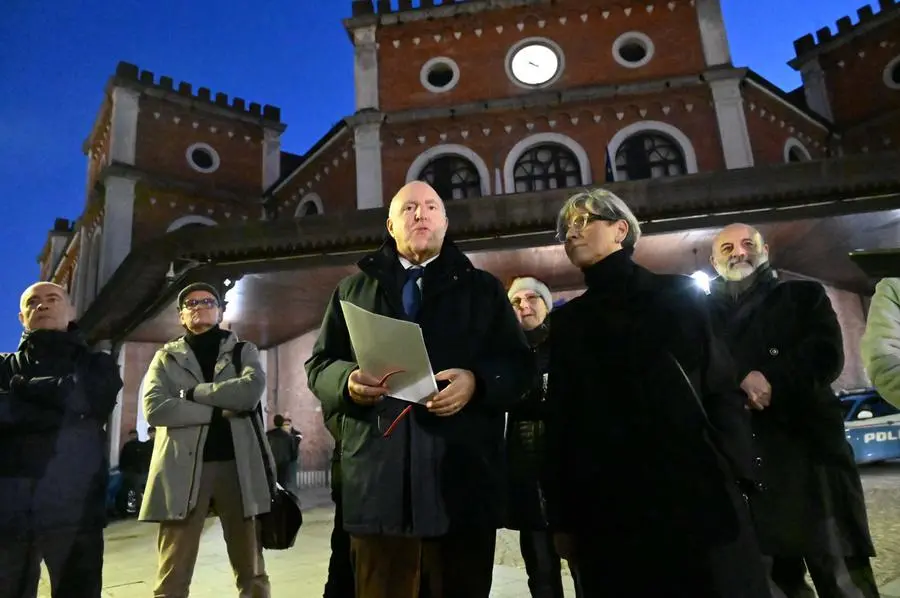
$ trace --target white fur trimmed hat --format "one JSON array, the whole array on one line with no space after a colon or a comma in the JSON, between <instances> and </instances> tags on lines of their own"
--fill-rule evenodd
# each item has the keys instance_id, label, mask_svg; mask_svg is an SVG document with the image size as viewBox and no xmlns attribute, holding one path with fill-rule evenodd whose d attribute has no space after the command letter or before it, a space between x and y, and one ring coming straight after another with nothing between
<instances>
[{"instance_id":1,"label":"white fur trimmed hat","mask_svg":"<svg viewBox=\"0 0 900 598\"><path fill-rule=\"evenodd\" d=\"M508 297L510 301L515 294L523 290L530 290L538 294L543 300L548 310L552 309L553 303L552 295L547 285L535 278L531 277L519 277L514 279L508 290Z\"/></svg>"}]
</instances>

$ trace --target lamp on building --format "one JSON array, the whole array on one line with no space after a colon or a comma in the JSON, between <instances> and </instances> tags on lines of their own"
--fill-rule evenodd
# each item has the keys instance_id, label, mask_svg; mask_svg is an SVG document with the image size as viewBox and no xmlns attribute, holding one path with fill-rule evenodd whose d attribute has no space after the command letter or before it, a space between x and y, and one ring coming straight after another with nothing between
<instances>
[{"instance_id":1,"label":"lamp on building","mask_svg":"<svg viewBox=\"0 0 900 598\"><path fill-rule=\"evenodd\" d=\"M697 286L703 290L706 294L710 294L710 276L705 272L701 270L696 270L691 276Z\"/></svg>"},{"instance_id":2,"label":"lamp on building","mask_svg":"<svg viewBox=\"0 0 900 598\"><path fill-rule=\"evenodd\" d=\"M694 256L696 270L690 275L696 285L703 290L706 295L710 294L710 276L703 269L699 267L698 256L698 250L695 246L692 251Z\"/></svg>"}]
</instances>

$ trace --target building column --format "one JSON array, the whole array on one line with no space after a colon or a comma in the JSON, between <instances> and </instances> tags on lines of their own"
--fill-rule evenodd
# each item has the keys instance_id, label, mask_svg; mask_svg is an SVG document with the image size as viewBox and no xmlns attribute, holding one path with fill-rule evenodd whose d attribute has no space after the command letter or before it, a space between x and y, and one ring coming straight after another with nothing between
<instances>
[{"instance_id":1,"label":"building column","mask_svg":"<svg viewBox=\"0 0 900 598\"><path fill-rule=\"evenodd\" d=\"M382 158L381 153L380 122L358 124L354 127L357 185L357 209L361 210L383 207Z\"/></svg>"},{"instance_id":2,"label":"building column","mask_svg":"<svg viewBox=\"0 0 900 598\"><path fill-rule=\"evenodd\" d=\"M102 229L101 250L98 263L97 282L97 289L102 288L129 253L131 248L133 217L135 194L135 180L117 176L111 176L105 180L105 200Z\"/></svg>"},{"instance_id":3,"label":"building column","mask_svg":"<svg viewBox=\"0 0 900 598\"><path fill-rule=\"evenodd\" d=\"M280 177L280 160L281 150L280 133L267 129L264 132L264 138L262 144L263 178L262 183L262 190L266 192Z\"/></svg>"},{"instance_id":4,"label":"building column","mask_svg":"<svg viewBox=\"0 0 900 598\"><path fill-rule=\"evenodd\" d=\"M818 59L817 57L802 66L800 70L801 74L806 102L810 109L826 119L830 122L833 122L833 117L825 79L825 74Z\"/></svg>"},{"instance_id":5,"label":"building column","mask_svg":"<svg viewBox=\"0 0 900 598\"><path fill-rule=\"evenodd\" d=\"M731 57L727 34L721 9L720 0L696 0L696 8L704 55L708 67L731 64Z\"/></svg>"},{"instance_id":6,"label":"building column","mask_svg":"<svg viewBox=\"0 0 900 598\"><path fill-rule=\"evenodd\" d=\"M712 92L726 168L733 169L751 167L755 165L740 85L741 79L733 77L727 79L713 80L709 82Z\"/></svg>"},{"instance_id":7,"label":"building column","mask_svg":"<svg viewBox=\"0 0 900 598\"><path fill-rule=\"evenodd\" d=\"M124 391L124 385L119 391L116 399L116 403L108 424L109 460L110 467L117 467L119 461L121 440L122 418ZM115 356L120 375L124 377L125 363L125 355L124 346L120 345Z\"/></svg>"},{"instance_id":8,"label":"building column","mask_svg":"<svg viewBox=\"0 0 900 598\"><path fill-rule=\"evenodd\" d=\"M354 73L356 101L356 110L379 110L378 67L378 61L376 37L376 26L372 25L355 29L353 33L355 50Z\"/></svg>"},{"instance_id":9,"label":"building column","mask_svg":"<svg viewBox=\"0 0 900 598\"><path fill-rule=\"evenodd\" d=\"M110 146L108 153L110 163L119 163L131 165L135 164L137 132L137 125L139 109L139 92L127 88L117 87L112 90L112 100Z\"/></svg>"}]
</instances>

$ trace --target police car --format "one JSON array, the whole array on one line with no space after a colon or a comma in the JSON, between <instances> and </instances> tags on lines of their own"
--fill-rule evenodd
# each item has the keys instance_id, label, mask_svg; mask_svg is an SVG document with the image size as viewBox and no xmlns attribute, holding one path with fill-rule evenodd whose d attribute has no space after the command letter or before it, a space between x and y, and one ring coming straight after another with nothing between
<instances>
[{"instance_id":1,"label":"police car","mask_svg":"<svg viewBox=\"0 0 900 598\"><path fill-rule=\"evenodd\" d=\"M838 394L844 413L845 435L853 450L857 464L865 464L900 458L900 410L889 403L871 388L844 392Z\"/></svg>"}]
</instances>

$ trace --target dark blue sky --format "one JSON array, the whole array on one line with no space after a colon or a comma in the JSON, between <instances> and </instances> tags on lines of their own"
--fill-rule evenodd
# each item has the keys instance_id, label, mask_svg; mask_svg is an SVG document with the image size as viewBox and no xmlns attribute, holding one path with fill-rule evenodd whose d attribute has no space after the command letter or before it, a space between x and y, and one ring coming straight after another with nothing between
<instances>
[{"instance_id":1,"label":"dark blue sky","mask_svg":"<svg viewBox=\"0 0 900 598\"><path fill-rule=\"evenodd\" d=\"M0 199L3 209L0 250L4 256L5 274L0 291L0 350L13 350L21 333L17 319L19 294L38 276L36 258L56 217L78 218L84 203L86 159L80 150L102 99L104 84L121 59L152 71L252 101L280 106L288 127L281 147L302 154L339 119L353 111L352 45L340 21L350 13L351 0L283 0L276 2L247 2L224 0L214 3L177 0L82 0L78 2L35 2L31 0L5 0L0 19L0 142ZM849 14L854 16L861 0L722 0L735 65L749 66L785 89L797 87L800 78L784 63L793 56L792 40Z\"/></svg>"}]
</instances>

